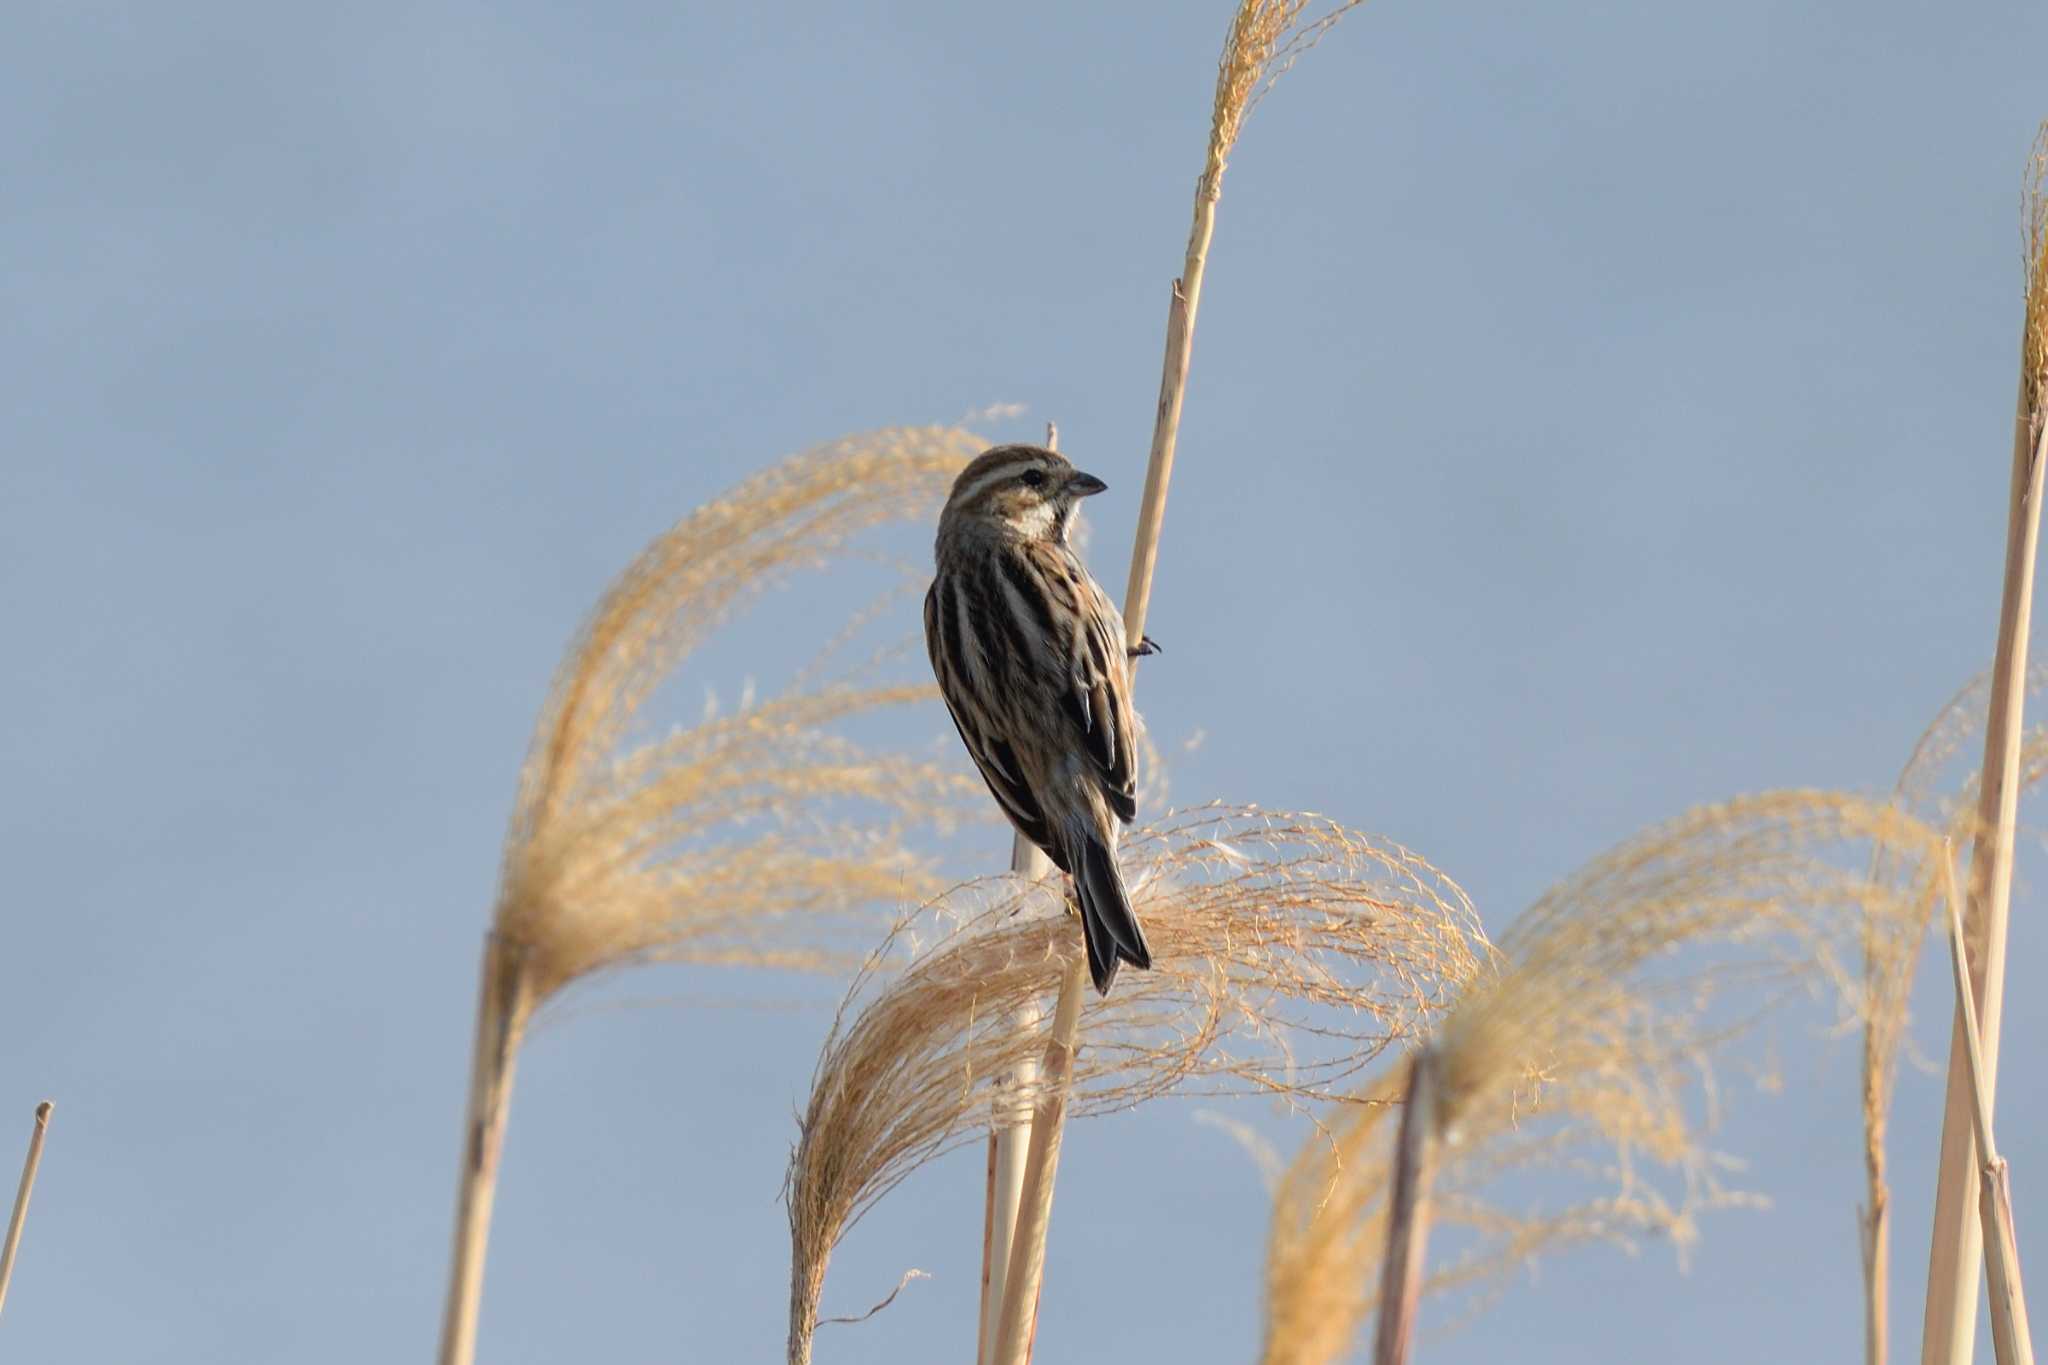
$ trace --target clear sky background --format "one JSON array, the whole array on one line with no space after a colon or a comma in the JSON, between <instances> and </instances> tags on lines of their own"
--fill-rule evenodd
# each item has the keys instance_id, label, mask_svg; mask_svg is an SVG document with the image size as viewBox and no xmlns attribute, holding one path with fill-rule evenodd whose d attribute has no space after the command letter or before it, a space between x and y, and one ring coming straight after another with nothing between
<instances>
[{"instance_id":1,"label":"clear sky background","mask_svg":"<svg viewBox=\"0 0 2048 1365\"><path fill-rule=\"evenodd\" d=\"M0 1350L38 1363L423 1360L436 1336L479 943L526 733L563 643L613 572L672 519L780 455L850 431L1028 403L990 436L1029 437L1046 416L1113 492L1096 502L1095 563L1120 584L1154 399L1167 284L1178 265L1227 4L259 4L25 0L0 19L0 510L8 659L0 674L0 845L8 871L0 988L0 1159L10 1171L37 1098L60 1105ZM1995 624L2020 305L2019 185L2043 95L2048 16L2036 3L1436 4L1374 0L1301 64L1248 125L1222 203L1151 627L1170 652L1145 672L1146 717L1174 760L1174 794L1317 810L1423 850L1469 887L1492 930L1589 855L1700 800L1795 783L1883 792L1927 719L1989 657ZM836 983L774 983L793 1008L723 1008L731 978L675 971L625 979L543 1030L524 1053L483 1314L483 1362L779 1360L788 1252L777 1189ZM1713 1216L1691 1262L1591 1248L1550 1262L1460 1333L1426 1319L1421 1360L1848 1360L1858 1353L1856 1048L1815 1015L1778 1028L1784 1094L1731 1084L1722 1144L1775 1207ZM1188 1106L1165 1103L1069 1133L1040 1337L1045 1361L1249 1361L1255 1350L1266 1197L1251 1161ZM820 1362L965 1359L980 1238L978 1155L923 1171L856 1230L833 1265L824 1311L859 1311L914 1265L935 1272L867 1325L822 1329ZM2021 867L2000 1139L2017 1168L2022 1232L2047 1226L2048 1106L2031 1062L2048 1019L2040 866ZM1897 1345L1915 1349L1939 1079L1907 1066L1895 1121ZM680 686L732 695L788 629L771 601ZM1944 997L1922 991L1919 1046L1946 1049Z\"/></svg>"}]
</instances>

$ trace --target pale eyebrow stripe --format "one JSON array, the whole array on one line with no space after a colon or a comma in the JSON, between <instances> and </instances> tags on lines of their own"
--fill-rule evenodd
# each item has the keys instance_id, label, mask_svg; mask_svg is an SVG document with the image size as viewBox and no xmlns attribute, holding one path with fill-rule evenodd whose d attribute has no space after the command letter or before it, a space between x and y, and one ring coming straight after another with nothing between
<instances>
[{"instance_id":1,"label":"pale eyebrow stripe","mask_svg":"<svg viewBox=\"0 0 2048 1365\"><path fill-rule=\"evenodd\" d=\"M1017 459L999 466L983 474L972 483L955 493L949 501L949 505L963 505L972 501L990 486L1003 481L1033 466L1034 461L1027 459Z\"/></svg>"}]
</instances>

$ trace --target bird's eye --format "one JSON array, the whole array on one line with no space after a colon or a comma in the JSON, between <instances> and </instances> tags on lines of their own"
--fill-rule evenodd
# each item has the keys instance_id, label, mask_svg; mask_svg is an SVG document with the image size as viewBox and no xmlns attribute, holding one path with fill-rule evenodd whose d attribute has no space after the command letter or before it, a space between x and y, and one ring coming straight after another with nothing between
<instances>
[{"instance_id":1,"label":"bird's eye","mask_svg":"<svg viewBox=\"0 0 2048 1365\"><path fill-rule=\"evenodd\" d=\"M1037 469L1031 469L1024 472L1021 476L1021 482L1026 486L1035 488L1043 485L1047 479L1043 470Z\"/></svg>"}]
</instances>

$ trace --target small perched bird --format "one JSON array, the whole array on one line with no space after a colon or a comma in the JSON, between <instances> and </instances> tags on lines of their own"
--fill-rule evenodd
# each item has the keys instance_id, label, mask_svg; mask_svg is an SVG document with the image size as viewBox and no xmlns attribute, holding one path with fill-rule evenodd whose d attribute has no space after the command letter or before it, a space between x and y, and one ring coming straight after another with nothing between
<instances>
[{"instance_id":1,"label":"small perched bird","mask_svg":"<svg viewBox=\"0 0 2048 1365\"><path fill-rule=\"evenodd\" d=\"M1135 815L1136 763L1130 670L1121 615L1069 545L1072 514L1078 500L1104 491L1106 485L1049 449L1010 444L985 451L959 474L939 521L935 550L937 574L924 603L924 623L930 658L949 712L980 772L1010 821L1074 881L1093 985L1106 995L1122 961L1149 969L1149 953L1116 860L1119 832ZM1132 653L1154 652L1149 639Z\"/></svg>"}]
</instances>

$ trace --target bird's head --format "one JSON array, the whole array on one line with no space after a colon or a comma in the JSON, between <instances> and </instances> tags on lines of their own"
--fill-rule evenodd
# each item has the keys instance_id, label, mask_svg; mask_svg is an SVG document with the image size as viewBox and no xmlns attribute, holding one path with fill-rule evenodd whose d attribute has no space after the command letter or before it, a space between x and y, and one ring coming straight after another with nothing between
<instances>
[{"instance_id":1,"label":"bird's head","mask_svg":"<svg viewBox=\"0 0 2048 1365\"><path fill-rule=\"evenodd\" d=\"M1070 528L1070 515L1077 500L1106 490L1102 480L1078 470L1059 453L1035 446L1011 445L992 448L971 462L956 479L941 519L941 531L972 529L1028 539L1066 539Z\"/></svg>"}]
</instances>

